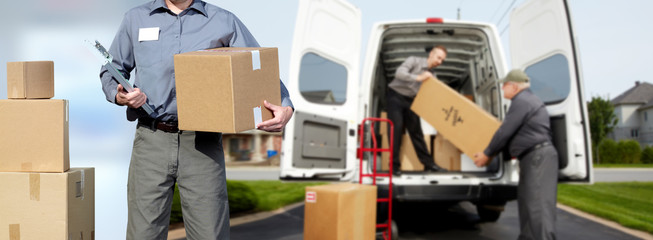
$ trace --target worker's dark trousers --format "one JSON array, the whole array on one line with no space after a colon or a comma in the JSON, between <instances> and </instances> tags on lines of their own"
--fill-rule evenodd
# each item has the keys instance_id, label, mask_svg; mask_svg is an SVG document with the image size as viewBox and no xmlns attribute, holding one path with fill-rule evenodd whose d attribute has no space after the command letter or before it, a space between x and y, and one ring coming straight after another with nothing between
<instances>
[{"instance_id":1,"label":"worker's dark trousers","mask_svg":"<svg viewBox=\"0 0 653 240\"><path fill-rule=\"evenodd\" d=\"M518 206L521 232L518 239L522 240L531 239L556 239L555 235L556 205L558 170L558 156L556 151L552 144L544 147L534 150L523 157L520 161L520 176L518 188Z\"/></svg>"},{"instance_id":2,"label":"worker's dark trousers","mask_svg":"<svg viewBox=\"0 0 653 240\"><path fill-rule=\"evenodd\" d=\"M390 89L389 89L386 96L387 102L387 110L388 118L393 122L394 126L393 161L393 169L400 170L400 164L399 155L402 137L405 131L407 130L414 147L416 153L420 161L425 166L431 166L435 164L427 148L424 138L424 134L421 127L420 117L411 110L410 107L414 99L412 98L404 96ZM390 132L390 127L388 124L388 132Z\"/></svg>"}]
</instances>

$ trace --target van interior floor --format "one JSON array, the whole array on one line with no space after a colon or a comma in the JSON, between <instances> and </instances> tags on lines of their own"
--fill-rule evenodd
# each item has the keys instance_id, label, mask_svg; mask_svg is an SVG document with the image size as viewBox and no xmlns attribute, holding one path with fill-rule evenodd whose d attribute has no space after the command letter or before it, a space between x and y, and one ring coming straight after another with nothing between
<instances>
[{"instance_id":1,"label":"van interior floor","mask_svg":"<svg viewBox=\"0 0 653 240\"><path fill-rule=\"evenodd\" d=\"M461 175L463 179L464 178L488 178L497 175L497 173L493 172L467 172L457 171L437 172L415 171L402 171L402 175L408 176L410 177L414 176L435 175ZM382 173L388 173L386 172L379 172Z\"/></svg>"}]
</instances>

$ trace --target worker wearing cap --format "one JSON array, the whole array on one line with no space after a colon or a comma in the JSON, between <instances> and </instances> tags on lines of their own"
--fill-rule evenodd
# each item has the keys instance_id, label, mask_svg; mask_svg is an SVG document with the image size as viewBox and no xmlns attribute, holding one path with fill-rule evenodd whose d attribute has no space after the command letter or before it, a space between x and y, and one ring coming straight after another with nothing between
<instances>
[{"instance_id":1,"label":"worker wearing cap","mask_svg":"<svg viewBox=\"0 0 653 240\"><path fill-rule=\"evenodd\" d=\"M511 105L500 127L485 150L474 155L474 163L479 167L488 165L492 156L496 155L507 146L511 155L518 158L520 166L520 175L518 189L518 206L521 232L518 239L555 239L556 202L558 171L558 155L551 142L552 137L549 116L544 104L530 89L530 79L522 70L511 70L505 78L501 80L504 98L511 100Z\"/></svg>"}]
</instances>

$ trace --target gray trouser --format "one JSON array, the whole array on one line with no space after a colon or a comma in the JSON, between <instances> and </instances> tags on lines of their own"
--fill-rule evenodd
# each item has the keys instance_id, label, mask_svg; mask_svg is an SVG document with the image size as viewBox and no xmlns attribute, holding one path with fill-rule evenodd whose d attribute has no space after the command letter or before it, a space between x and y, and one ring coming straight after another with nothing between
<instances>
[{"instance_id":1,"label":"gray trouser","mask_svg":"<svg viewBox=\"0 0 653 240\"><path fill-rule=\"evenodd\" d=\"M518 239L555 239L556 202L558 173L558 156L554 147L550 145L534 150L523 157L520 161L520 178L518 188L518 206L521 232Z\"/></svg>"},{"instance_id":2,"label":"gray trouser","mask_svg":"<svg viewBox=\"0 0 653 240\"><path fill-rule=\"evenodd\" d=\"M184 131L177 133L169 133L158 130L154 131L146 127L138 126L136 131L128 180L128 216L127 239L142 240L167 239L168 229L175 181L179 186L184 223L188 239L229 239L229 212L223 151L221 141L221 134L215 133Z\"/></svg>"}]
</instances>

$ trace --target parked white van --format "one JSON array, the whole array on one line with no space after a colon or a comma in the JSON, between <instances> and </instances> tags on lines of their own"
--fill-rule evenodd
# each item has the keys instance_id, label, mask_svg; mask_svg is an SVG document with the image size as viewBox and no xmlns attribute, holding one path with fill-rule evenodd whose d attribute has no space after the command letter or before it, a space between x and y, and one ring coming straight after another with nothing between
<instances>
[{"instance_id":1,"label":"parked white van","mask_svg":"<svg viewBox=\"0 0 653 240\"><path fill-rule=\"evenodd\" d=\"M385 108L385 95L388 83L393 80L395 69L409 56L426 56L433 45L444 45L448 50L447 59L435 70L438 78L462 94L472 95L476 104L501 120L506 113L511 101L504 99L498 80L513 68L523 69L532 79L532 89L546 104L550 114L555 146L561 156L560 181L592 182L592 169L589 128L578 52L569 15L569 8L564 0L531 0L517 7L512 13L510 21L511 67L507 66L499 34L493 24L432 18L406 21L381 22L374 25L371 32L361 76L359 72L361 40L361 11L345 0L301 0L299 6L291 54L288 86L295 108L295 114L285 129L281 157L280 180L321 180L358 181L359 167L357 152L359 145L358 126L365 117L378 117ZM471 167L460 171L438 172L405 172L399 177L393 177L393 199L398 202L431 201L457 202L469 201L475 204L482 219L492 221L498 218L506 201L515 200L519 178L517 161L504 152L486 168ZM389 178L377 178L380 194L387 191ZM364 155L363 173L371 172L371 155Z\"/></svg>"}]
</instances>

